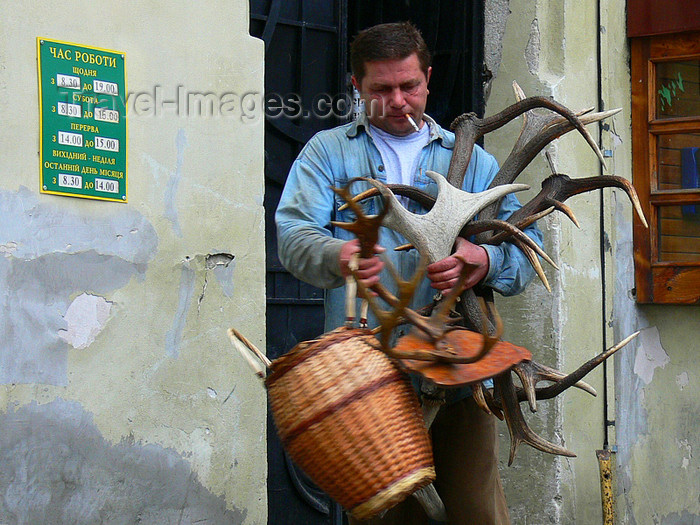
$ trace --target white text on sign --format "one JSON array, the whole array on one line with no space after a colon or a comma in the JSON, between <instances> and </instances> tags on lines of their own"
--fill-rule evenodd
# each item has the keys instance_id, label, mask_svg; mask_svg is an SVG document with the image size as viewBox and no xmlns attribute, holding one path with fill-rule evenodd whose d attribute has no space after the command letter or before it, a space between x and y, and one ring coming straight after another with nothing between
<instances>
[{"instance_id":1,"label":"white text on sign","mask_svg":"<svg viewBox=\"0 0 700 525\"><path fill-rule=\"evenodd\" d=\"M119 150L119 141L118 139L95 136L95 148L101 150L107 151L118 152Z\"/></svg>"},{"instance_id":2,"label":"white text on sign","mask_svg":"<svg viewBox=\"0 0 700 525\"><path fill-rule=\"evenodd\" d=\"M117 193L119 189L119 185L117 181L105 179L95 178L95 190L104 192Z\"/></svg>"},{"instance_id":3,"label":"white text on sign","mask_svg":"<svg viewBox=\"0 0 700 525\"><path fill-rule=\"evenodd\" d=\"M94 112L94 116L95 120L112 123L119 123L119 112L115 110L111 110L107 108L95 108Z\"/></svg>"},{"instance_id":4,"label":"white text on sign","mask_svg":"<svg viewBox=\"0 0 700 525\"><path fill-rule=\"evenodd\" d=\"M58 178L58 185L62 187L71 188L82 188L82 177L77 175L65 174L59 173Z\"/></svg>"},{"instance_id":5,"label":"white text on sign","mask_svg":"<svg viewBox=\"0 0 700 525\"><path fill-rule=\"evenodd\" d=\"M81 81L80 77L73 76L61 74L57 74L57 83L58 87L61 87L80 90L81 86Z\"/></svg>"},{"instance_id":6,"label":"white text on sign","mask_svg":"<svg viewBox=\"0 0 700 525\"><path fill-rule=\"evenodd\" d=\"M81 105L76 104L72 104L64 102L57 102L57 111L59 115L67 116L72 117L81 117L82 109Z\"/></svg>"},{"instance_id":7,"label":"white text on sign","mask_svg":"<svg viewBox=\"0 0 700 525\"><path fill-rule=\"evenodd\" d=\"M74 146L81 147L83 146L83 135L80 134L60 131L58 133L58 143L62 145Z\"/></svg>"}]
</instances>

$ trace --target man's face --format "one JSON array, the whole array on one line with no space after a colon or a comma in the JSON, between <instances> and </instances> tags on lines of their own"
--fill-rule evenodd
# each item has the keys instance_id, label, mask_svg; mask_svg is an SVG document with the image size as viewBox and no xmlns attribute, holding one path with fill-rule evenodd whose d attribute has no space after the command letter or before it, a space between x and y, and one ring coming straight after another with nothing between
<instances>
[{"instance_id":1,"label":"man's face","mask_svg":"<svg viewBox=\"0 0 700 525\"><path fill-rule=\"evenodd\" d=\"M415 131L405 115L409 113L419 126L423 126L422 118L425 110L428 92L428 83L431 73L430 67L426 76L421 69L417 55L415 53L404 59L368 62L365 63L365 74L360 83L353 75L352 81L364 101L367 114L371 124L395 136L405 136Z\"/></svg>"}]
</instances>

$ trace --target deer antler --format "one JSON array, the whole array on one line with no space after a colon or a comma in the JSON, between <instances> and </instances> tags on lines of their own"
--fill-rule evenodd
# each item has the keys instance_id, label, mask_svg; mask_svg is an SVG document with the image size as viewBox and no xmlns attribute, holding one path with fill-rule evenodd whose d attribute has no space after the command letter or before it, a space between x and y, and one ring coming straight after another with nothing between
<instances>
[{"instance_id":1,"label":"deer antler","mask_svg":"<svg viewBox=\"0 0 700 525\"><path fill-rule=\"evenodd\" d=\"M511 369L519 376L523 385L522 389L517 389L513 383L510 370L494 379L494 389L484 389L482 385L474 385L475 401L483 410L500 418L504 414L511 436L510 465L514 458L519 443L525 443L545 452L570 456L575 456L570 451L548 442L533 432L527 425L519 407L519 403L528 400L531 411L536 411L536 400L553 398L572 386L579 388L595 396L595 390L581 380L586 375L604 361L639 335L640 332L636 332L582 365L576 371L566 375L554 369L526 360L514 365ZM542 388L535 388L539 381L551 381L555 384Z\"/></svg>"},{"instance_id":2,"label":"deer antler","mask_svg":"<svg viewBox=\"0 0 700 525\"><path fill-rule=\"evenodd\" d=\"M546 283L535 250L528 245L521 230L554 209L562 211L576 222L574 214L563 202L572 195L612 185L623 189L644 221L636 194L628 181L619 177L601 177L573 180L563 174L554 174L542 183L542 192L505 221L496 221L500 198L520 187L511 184L534 157L552 140L575 128L583 134L602 162L602 154L583 126L615 114L618 110L588 114L588 110L575 114L554 101L540 97L526 98L518 86L514 84L518 102L495 116L480 120L473 114L462 115L452 124L456 134L455 149L446 180L431 171L427 174L437 182L438 192L436 197L415 188L395 185L389 188L375 181L368 181L376 188L353 198L357 200L380 193L390 205L383 224L404 235L431 262L448 257L457 234L465 238L475 234L477 243L501 243L507 239L522 250ZM476 402L486 411L506 420L511 437L509 464L513 462L519 443L526 443L545 452L569 456L575 455L563 447L548 442L530 430L520 409L520 402L528 400L532 410L536 410L536 400L554 397L573 385L595 395L595 390L581 380L588 372L634 338L634 334L622 342L584 364L571 374L567 375L526 358L515 361L505 371L495 372L494 389L485 389L478 381L472 385ZM486 192L479 194L469 194L460 191L476 139L522 114L524 123L516 143ZM489 360L498 349L511 343L489 342L488 334L497 333L496 322L487 309L480 305L472 289L463 292L458 308L463 324L474 329L482 327L485 345L491 345ZM391 305L401 306L404 315L423 331L433 343L451 334L463 332L449 329L444 309L431 321L404 307L407 300L394 298L377 288L376 293ZM430 212L421 216L412 214L397 204L394 192L420 202ZM532 110L539 107L553 110L562 116L547 117ZM439 368L440 363L417 362L416 368ZM425 375L441 384L448 384L448 380L430 371L433 375ZM465 370L482 361L450 365ZM512 376L514 372L521 378L522 388L516 388ZM470 375L464 373L456 381L469 381ZM545 387L536 386L543 381L552 381L552 385ZM478 211L480 220L470 222ZM420 360L424 355L419 352L414 356ZM488 192L500 189L500 195ZM449 296L450 308L455 297ZM478 205L471 195L478 195ZM491 341L499 337L491 335Z\"/></svg>"},{"instance_id":3,"label":"deer antler","mask_svg":"<svg viewBox=\"0 0 700 525\"><path fill-rule=\"evenodd\" d=\"M575 113L552 99L544 97L531 97L520 99L514 104L495 115L487 118L480 119L473 113L466 113L456 118L450 127L455 133L455 146L453 156L448 171L447 179L452 184L458 187L462 187L463 180L470 161L473 148L477 140L486 134L501 127L522 114L536 108L547 108L562 115L571 126L568 130L576 128L585 138L604 165L604 159L597 145ZM534 155L530 159L524 159L518 173L528 164ZM524 156L514 149L509 158L514 155L517 157ZM557 137L552 137L546 143L550 142ZM499 181L495 186L503 183Z\"/></svg>"},{"instance_id":4,"label":"deer antler","mask_svg":"<svg viewBox=\"0 0 700 525\"><path fill-rule=\"evenodd\" d=\"M513 182L522 171L543 148L557 138L576 128L571 120L560 116L540 113L530 110L523 114L523 123L518 137L508 157L503 163L492 184L497 185ZM578 122L583 126L605 119L621 111L620 108L603 112L591 113L592 107L584 110L574 113ZM516 98L520 102L527 99L524 93L517 83L513 81L513 87ZM599 149L596 145L594 149L603 166L605 164ZM587 139L590 145L592 138L588 134Z\"/></svg>"},{"instance_id":5,"label":"deer antler","mask_svg":"<svg viewBox=\"0 0 700 525\"><path fill-rule=\"evenodd\" d=\"M497 343L498 336L492 337L485 330L481 338L474 333L455 326L448 322L448 314L459 296L459 292L468 274L468 269L464 269L457 284L449 294L445 296L438 306L428 318L407 307L424 273L425 264L422 260L420 266L410 281L405 281L400 278L388 259L384 261L394 276L399 292L398 299L379 283L369 288L394 309L390 312L384 311L366 286L356 277L359 295L368 302L370 307L380 322L382 350L392 358L459 364L468 364L481 360ZM405 320L417 328L404 338L404 344L400 343L393 348L389 345L390 336L395 327ZM532 355L528 353L509 363L508 366ZM476 353L472 352L477 347L481 348Z\"/></svg>"},{"instance_id":6,"label":"deer antler","mask_svg":"<svg viewBox=\"0 0 700 525\"><path fill-rule=\"evenodd\" d=\"M360 257L367 258L373 254L375 245L378 241L379 231L379 227L382 223L392 204L386 199L384 199L384 204L381 211L378 215L370 216L365 215L357 200L354 199L349 189L350 185L354 182L367 179L359 178L354 178L349 181L345 188L330 187L334 192L346 201L346 205L350 207L355 214L356 218L355 222L349 223L331 221L332 225L342 228L356 235L360 243Z\"/></svg>"},{"instance_id":7,"label":"deer antler","mask_svg":"<svg viewBox=\"0 0 700 525\"><path fill-rule=\"evenodd\" d=\"M572 179L564 174L554 174L545 179L542 183L542 190L532 199L508 218L508 222L518 224L546 209L553 207L565 213L578 226L578 222L570 209L562 203L567 199L579 194L607 187L616 187L624 190L632 203L635 210L643 224L647 226L640 202L633 186L625 178L614 176L600 176L576 179ZM506 240L506 235L498 234L491 239L494 244Z\"/></svg>"},{"instance_id":8,"label":"deer antler","mask_svg":"<svg viewBox=\"0 0 700 525\"><path fill-rule=\"evenodd\" d=\"M549 256L535 241L521 230L554 210L554 206L551 209L540 212L517 223L509 221L508 222L496 219L488 220L479 220L466 224L459 233L460 237L467 238L471 235L487 231L496 230L502 231L513 238L512 242L516 244L526 255L545 285L549 289L548 284L540 265L537 254L556 269L559 268ZM435 204L436 198L426 192L414 187L394 184L384 185L377 181L372 181L373 187L355 196L352 200L356 203L366 199L381 195L385 196L385 202L390 202L390 193L407 197L418 202L424 207L431 210ZM396 250L406 250L416 247L410 243L396 248ZM350 206L349 202L338 209L342 210ZM382 193L380 189L383 185L388 191ZM485 244L497 244L486 239Z\"/></svg>"},{"instance_id":9,"label":"deer antler","mask_svg":"<svg viewBox=\"0 0 700 525\"><path fill-rule=\"evenodd\" d=\"M515 388L512 379L511 371L509 370L494 378L494 394L501 399L501 407L510 433L511 443L508 465L512 465L519 443L525 443L541 451L553 454L575 457L574 453L564 448L548 442L532 431L527 424L521 412Z\"/></svg>"},{"instance_id":10,"label":"deer antler","mask_svg":"<svg viewBox=\"0 0 700 525\"><path fill-rule=\"evenodd\" d=\"M619 112L619 109L596 113L588 113L592 110L588 109L574 114L576 120L556 116L544 115L531 110L524 113L523 122L519 136L513 148L491 183L490 188L503 184L512 183L524 169L544 147L557 138L575 128L578 129L578 123L582 127L588 124L602 120ZM491 219L496 217L498 213L498 204L493 204L481 212L480 219ZM513 87L518 105L528 99L517 83L513 81ZM586 139L595 151L602 164L605 165L602 155L597 145L593 146L591 136L586 132ZM477 243L487 242L487 234L477 237Z\"/></svg>"},{"instance_id":11,"label":"deer antler","mask_svg":"<svg viewBox=\"0 0 700 525\"><path fill-rule=\"evenodd\" d=\"M572 386L582 389L595 396L595 390L580 380L591 371L638 336L641 332L637 331L582 365L575 371L567 375L553 369L534 363L534 368L524 364L520 371L515 370L521 378L527 378L523 382L524 390L518 393L518 400L522 401L526 399L530 402L531 409L536 410L534 399L544 400L553 398ZM554 381L554 384L543 388L534 388L525 386L526 382L534 387L540 380Z\"/></svg>"},{"instance_id":12,"label":"deer antler","mask_svg":"<svg viewBox=\"0 0 700 525\"><path fill-rule=\"evenodd\" d=\"M429 170L425 173L438 184L438 193L434 206L424 215L418 215L410 212L399 204L394 194L384 185L374 179L367 179L391 204L384 218L383 225L403 235L432 263L449 256L455 241L463 226L485 207L509 193L529 189L529 186L520 184L504 185L479 193L469 193L450 185L442 175Z\"/></svg>"}]
</instances>

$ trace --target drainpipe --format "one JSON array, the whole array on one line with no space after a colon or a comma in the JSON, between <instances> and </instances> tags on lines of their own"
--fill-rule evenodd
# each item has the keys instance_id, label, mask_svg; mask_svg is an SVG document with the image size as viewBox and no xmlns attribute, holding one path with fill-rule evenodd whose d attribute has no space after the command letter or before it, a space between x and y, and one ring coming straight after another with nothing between
<instances>
[{"instance_id":1,"label":"drainpipe","mask_svg":"<svg viewBox=\"0 0 700 525\"><path fill-rule=\"evenodd\" d=\"M615 420L609 420L608 374L607 361L603 361L603 420L604 434L603 449L595 451L599 465L601 489L601 496L603 516L603 525L614 525L615 518L614 509L614 495L613 491L611 451L609 441L609 427L615 425ZM605 202L602 188L599 192L599 251L601 274L601 303L602 307L601 324L602 351L606 350L607 338L607 307L606 270L605 213ZM597 72L597 85L598 111L605 111L602 81L603 70L602 63L602 45L601 0L596 1L596 16ZM611 152L605 150L603 142L603 133L606 127L601 121L599 125L599 146L605 157L612 157ZM599 175L605 175L603 165L599 163Z\"/></svg>"}]
</instances>

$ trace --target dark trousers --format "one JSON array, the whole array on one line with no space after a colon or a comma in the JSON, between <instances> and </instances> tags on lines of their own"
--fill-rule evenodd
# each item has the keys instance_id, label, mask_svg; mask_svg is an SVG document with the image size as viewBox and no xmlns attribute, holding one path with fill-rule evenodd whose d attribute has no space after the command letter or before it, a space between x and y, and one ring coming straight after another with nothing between
<instances>
[{"instance_id":1,"label":"dark trousers","mask_svg":"<svg viewBox=\"0 0 700 525\"><path fill-rule=\"evenodd\" d=\"M441 408L431 428L431 434L437 478L435 486L446 507L450 525L508 525L510 520L498 470L496 418L484 413L470 397ZM412 495L403 502L387 512L381 519L377 518L367 521L350 520L350 525L429 525L429 520L417 500Z\"/></svg>"}]
</instances>

